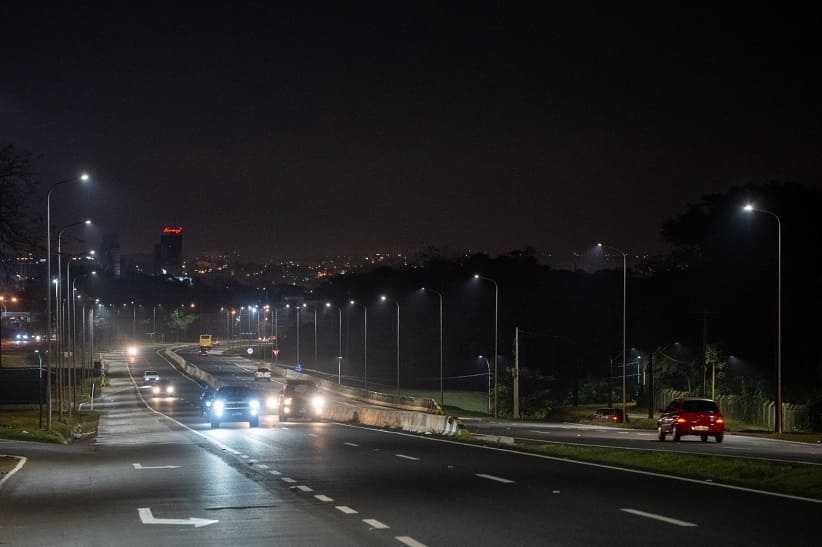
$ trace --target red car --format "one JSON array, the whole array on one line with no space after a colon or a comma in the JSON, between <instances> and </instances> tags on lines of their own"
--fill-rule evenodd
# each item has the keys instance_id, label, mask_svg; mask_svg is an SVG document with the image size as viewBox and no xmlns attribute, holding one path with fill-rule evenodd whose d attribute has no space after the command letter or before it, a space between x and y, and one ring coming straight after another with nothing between
<instances>
[{"instance_id":1,"label":"red car","mask_svg":"<svg viewBox=\"0 0 822 547\"><path fill-rule=\"evenodd\" d=\"M674 441L679 441L683 435L699 435L702 442L707 442L709 436L713 436L718 443L723 442L724 430L724 419L716 402L710 399L692 398L682 398L673 400L663 412L658 421L658 439L663 442L669 433Z\"/></svg>"}]
</instances>

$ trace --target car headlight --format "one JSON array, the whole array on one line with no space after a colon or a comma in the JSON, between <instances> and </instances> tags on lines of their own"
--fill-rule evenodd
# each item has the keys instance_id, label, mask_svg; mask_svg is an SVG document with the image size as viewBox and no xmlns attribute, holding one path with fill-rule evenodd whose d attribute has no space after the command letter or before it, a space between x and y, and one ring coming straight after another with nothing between
<instances>
[{"instance_id":1,"label":"car headlight","mask_svg":"<svg viewBox=\"0 0 822 547\"><path fill-rule=\"evenodd\" d=\"M321 396L315 396L312 401L312 406L316 409L320 409L323 407L324 403L324 398Z\"/></svg>"},{"instance_id":2,"label":"car headlight","mask_svg":"<svg viewBox=\"0 0 822 547\"><path fill-rule=\"evenodd\" d=\"M159 386L155 386L152 388L152 392L156 394L160 392L160 390Z\"/></svg>"},{"instance_id":3,"label":"car headlight","mask_svg":"<svg viewBox=\"0 0 822 547\"><path fill-rule=\"evenodd\" d=\"M277 404L277 397L273 396L267 398L266 403L267 408L272 409L272 408L276 408Z\"/></svg>"},{"instance_id":4,"label":"car headlight","mask_svg":"<svg viewBox=\"0 0 822 547\"><path fill-rule=\"evenodd\" d=\"M291 405L292 403L292 398L290 397L288 397L284 399L284 404L287 405Z\"/></svg>"},{"instance_id":5,"label":"car headlight","mask_svg":"<svg viewBox=\"0 0 822 547\"><path fill-rule=\"evenodd\" d=\"M220 413L223 409L225 404L223 400L219 399L221 400L216 400L214 403L214 408Z\"/></svg>"},{"instance_id":6,"label":"car headlight","mask_svg":"<svg viewBox=\"0 0 822 547\"><path fill-rule=\"evenodd\" d=\"M249 403L250 408L255 409L255 410L259 408L260 404L258 400L254 399L252 400L250 400Z\"/></svg>"},{"instance_id":7,"label":"car headlight","mask_svg":"<svg viewBox=\"0 0 822 547\"><path fill-rule=\"evenodd\" d=\"M137 354L137 349L135 346L131 346L127 348L127 354L130 356L136 356Z\"/></svg>"},{"instance_id":8,"label":"car headlight","mask_svg":"<svg viewBox=\"0 0 822 547\"><path fill-rule=\"evenodd\" d=\"M168 386L166 391L168 392L166 393L174 393L174 386Z\"/></svg>"},{"instance_id":9,"label":"car headlight","mask_svg":"<svg viewBox=\"0 0 822 547\"><path fill-rule=\"evenodd\" d=\"M205 404L206 407L211 407L212 403L211 401L206 401Z\"/></svg>"}]
</instances>

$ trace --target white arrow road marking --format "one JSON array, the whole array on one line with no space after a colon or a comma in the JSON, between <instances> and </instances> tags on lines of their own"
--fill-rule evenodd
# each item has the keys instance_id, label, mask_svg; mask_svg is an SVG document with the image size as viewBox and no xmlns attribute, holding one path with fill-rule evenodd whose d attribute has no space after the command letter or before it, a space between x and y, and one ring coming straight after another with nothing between
<instances>
[{"instance_id":1,"label":"white arrow road marking","mask_svg":"<svg viewBox=\"0 0 822 547\"><path fill-rule=\"evenodd\" d=\"M476 476L503 483L514 483L515 481L495 476L487 474L476 474Z\"/></svg>"},{"instance_id":2,"label":"white arrow road marking","mask_svg":"<svg viewBox=\"0 0 822 547\"><path fill-rule=\"evenodd\" d=\"M364 522L370 526L375 529L385 529L389 528L389 526L375 519L363 519L363 523Z\"/></svg>"},{"instance_id":3,"label":"white arrow road marking","mask_svg":"<svg viewBox=\"0 0 822 547\"><path fill-rule=\"evenodd\" d=\"M173 469L181 467L179 466L174 466L170 465L166 466L148 466L144 467L139 463L134 463L132 464L134 468L134 469L138 470L147 469Z\"/></svg>"},{"instance_id":4,"label":"white arrow road marking","mask_svg":"<svg viewBox=\"0 0 822 547\"><path fill-rule=\"evenodd\" d=\"M683 527L697 527L697 524L679 520L655 514L627 508L622 508L619 510L632 514L656 520Z\"/></svg>"},{"instance_id":5,"label":"white arrow road marking","mask_svg":"<svg viewBox=\"0 0 822 547\"><path fill-rule=\"evenodd\" d=\"M143 524L157 524L180 525L192 525L197 528L220 522L218 520L204 519L192 517L185 519L164 519L154 517L150 508L138 508L138 513Z\"/></svg>"}]
</instances>

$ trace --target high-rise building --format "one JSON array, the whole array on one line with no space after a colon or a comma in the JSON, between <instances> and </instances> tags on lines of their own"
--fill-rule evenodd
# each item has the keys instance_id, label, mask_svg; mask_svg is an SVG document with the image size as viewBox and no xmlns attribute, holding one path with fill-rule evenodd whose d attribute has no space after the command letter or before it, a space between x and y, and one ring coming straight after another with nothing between
<instances>
[{"instance_id":1,"label":"high-rise building","mask_svg":"<svg viewBox=\"0 0 822 547\"><path fill-rule=\"evenodd\" d=\"M154 254L154 271L155 275L168 275L179 276L183 274L182 233L182 226L178 227L172 227L166 226L162 232L159 244L155 245Z\"/></svg>"}]
</instances>

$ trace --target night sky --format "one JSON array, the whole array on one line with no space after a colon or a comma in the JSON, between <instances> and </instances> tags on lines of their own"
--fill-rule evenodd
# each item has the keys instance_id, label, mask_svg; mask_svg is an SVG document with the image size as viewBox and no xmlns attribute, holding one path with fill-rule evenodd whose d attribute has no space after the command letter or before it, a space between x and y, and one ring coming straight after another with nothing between
<instances>
[{"instance_id":1,"label":"night sky","mask_svg":"<svg viewBox=\"0 0 822 547\"><path fill-rule=\"evenodd\" d=\"M95 180L87 189L62 187L54 199L57 225L91 215L104 231L119 232L123 253L150 252L164 225L184 225L185 255L212 250L238 251L248 257L297 256L417 249L429 245L498 253L531 245L560 259L601 239L635 253L662 252L661 224L707 192L721 192L733 184L783 179L822 187L822 9L785 4L651 3L578 2L542 7L516 3L366 2L174 2L3 2L0 6L0 139L37 153L44 186L88 168Z\"/></svg>"}]
</instances>

